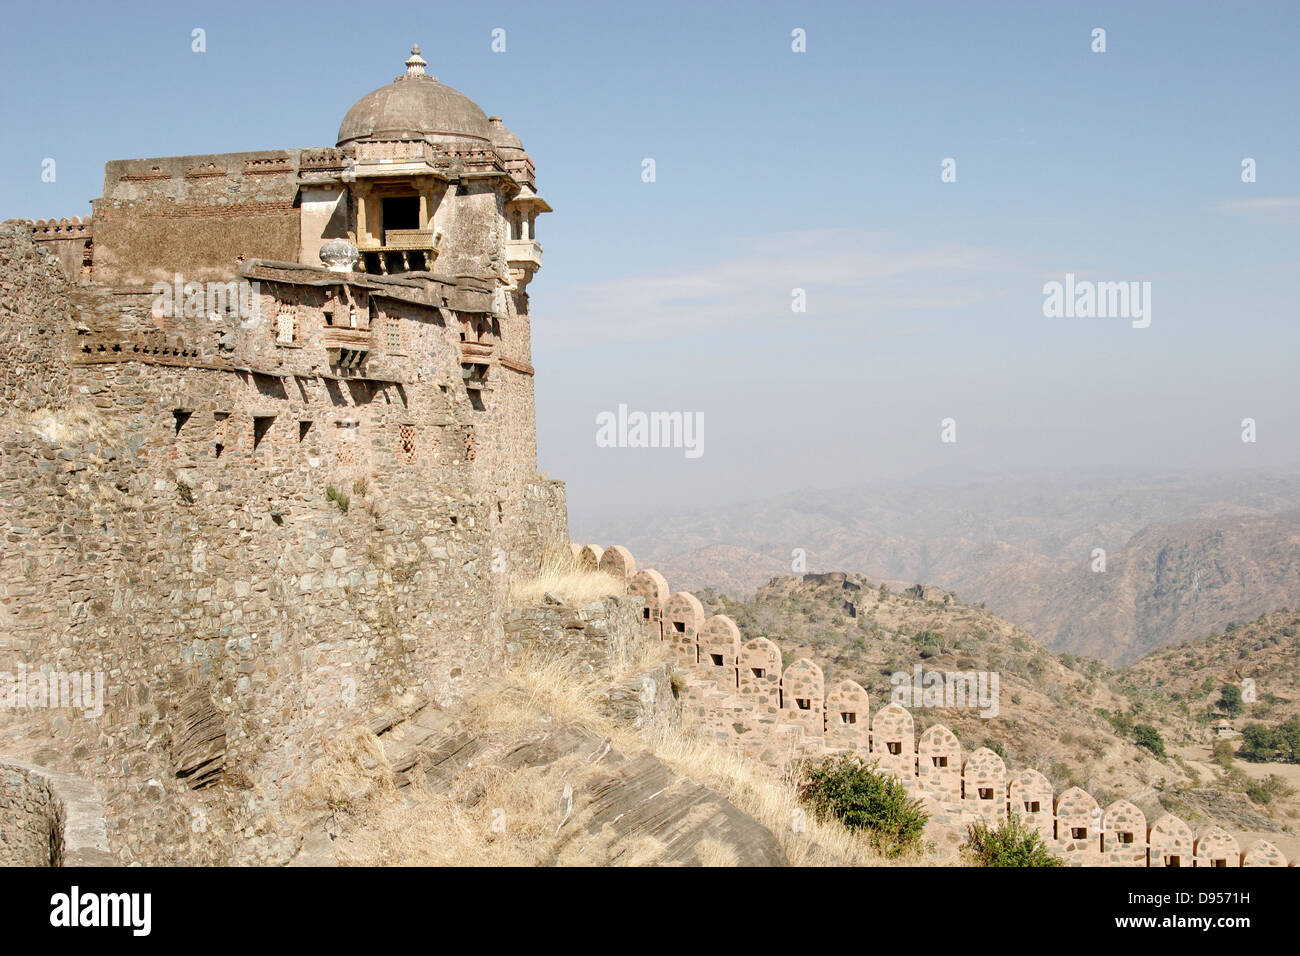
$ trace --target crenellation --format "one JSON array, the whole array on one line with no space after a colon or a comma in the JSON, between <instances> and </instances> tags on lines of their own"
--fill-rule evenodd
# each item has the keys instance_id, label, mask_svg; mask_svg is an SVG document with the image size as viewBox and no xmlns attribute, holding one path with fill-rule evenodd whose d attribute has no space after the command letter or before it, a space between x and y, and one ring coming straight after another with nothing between
<instances>
[{"instance_id":1,"label":"crenellation","mask_svg":"<svg viewBox=\"0 0 1300 956\"><path fill-rule=\"evenodd\" d=\"M935 724L922 733L917 743L917 775L921 790L937 800L947 802L960 801L962 797L964 759L962 745L954 733L943 724Z\"/></svg>"},{"instance_id":2,"label":"crenellation","mask_svg":"<svg viewBox=\"0 0 1300 956\"><path fill-rule=\"evenodd\" d=\"M669 596L669 590L666 580L659 572L647 569L639 571L629 579L627 589L629 596L638 597L643 600L642 615L644 634L647 640L663 640L663 608ZM580 549L574 544L575 557Z\"/></svg>"},{"instance_id":3,"label":"crenellation","mask_svg":"<svg viewBox=\"0 0 1300 956\"><path fill-rule=\"evenodd\" d=\"M1012 776L1009 785L1009 812L1017 814L1025 825L1036 830L1044 840L1050 842L1055 839L1055 807L1053 790L1050 781L1037 770L1027 768L1021 770Z\"/></svg>"},{"instance_id":4,"label":"crenellation","mask_svg":"<svg viewBox=\"0 0 1300 956\"><path fill-rule=\"evenodd\" d=\"M782 704L781 694L783 665L780 649L767 638L756 638L743 644L738 654L738 695L749 704L756 714L774 720L779 714Z\"/></svg>"},{"instance_id":5,"label":"crenellation","mask_svg":"<svg viewBox=\"0 0 1300 956\"><path fill-rule=\"evenodd\" d=\"M737 670L740 646L740 631L734 621L725 615L715 615L708 618L699 629L698 642L698 658L700 666L707 676L722 689L733 694L737 687Z\"/></svg>"},{"instance_id":6,"label":"crenellation","mask_svg":"<svg viewBox=\"0 0 1300 956\"><path fill-rule=\"evenodd\" d=\"M662 627L645 626L640 635L670 643L675 664L687 679L680 692L681 721L701 735L777 768L834 753L853 753L898 779L929 815L925 839L941 843L964 839L967 827L980 822L994 828L1013 815L1041 836L1051 853L1074 866L1289 866L1285 856L1270 842L1260 840L1244 853L1224 829L1210 824L1198 835L1180 818L1166 813L1151 826L1135 803L1118 798L1104 810L1088 791L1072 786L1057 797L1048 778L1030 767L1010 772L1000 756L985 746L966 754L957 736L943 724L932 725L917 737L913 715L894 701L872 713L867 692L852 680L843 680L827 691L821 669L812 660L798 659L783 669L780 647L764 637L745 641L734 621L722 614L705 619L702 603L684 591L666 597L669 585L658 572L641 568L629 581L629 594L662 609ZM610 549L573 543L573 550L593 569Z\"/></svg>"},{"instance_id":7,"label":"crenellation","mask_svg":"<svg viewBox=\"0 0 1300 956\"><path fill-rule=\"evenodd\" d=\"M617 545L603 550L597 561L598 569L612 575L625 582L632 578L636 573L636 566L635 561L630 553L626 548Z\"/></svg>"},{"instance_id":8,"label":"crenellation","mask_svg":"<svg viewBox=\"0 0 1300 956\"><path fill-rule=\"evenodd\" d=\"M1241 851L1236 839L1220 826L1213 825L1198 834L1194 847L1195 867L1217 868L1241 865Z\"/></svg>"},{"instance_id":9,"label":"crenellation","mask_svg":"<svg viewBox=\"0 0 1300 956\"><path fill-rule=\"evenodd\" d=\"M663 632L677 661L684 666L694 667L699 661L698 636L704 622L703 604L693 595L686 592L677 592L671 596L664 606L663 619Z\"/></svg>"},{"instance_id":10,"label":"crenellation","mask_svg":"<svg viewBox=\"0 0 1300 956\"><path fill-rule=\"evenodd\" d=\"M1288 865L1285 857L1275 845L1265 840L1259 840L1242 857L1241 865L1252 867L1262 866L1269 867L1284 867Z\"/></svg>"},{"instance_id":11,"label":"crenellation","mask_svg":"<svg viewBox=\"0 0 1300 956\"><path fill-rule=\"evenodd\" d=\"M1167 813L1159 818L1150 828L1148 834L1148 866L1177 867L1194 866L1195 839L1192 830L1184 821L1173 815Z\"/></svg>"},{"instance_id":12,"label":"crenellation","mask_svg":"<svg viewBox=\"0 0 1300 956\"><path fill-rule=\"evenodd\" d=\"M870 704L868 692L853 680L843 680L825 698L825 745L828 750L839 750L856 753L868 753L870 746Z\"/></svg>"},{"instance_id":13,"label":"crenellation","mask_svg":"<svg viewBox=\"0 0 1300 956\"><path fill-rule=\"evenodd\" d=\"M871 721L871 757L878 767L906 780L914 779L916 772L915 725L911 713L896 702L891 702L874 714Z\"/></svg>"},{"instance_id":14,"label":"crenellation","mask_svg":"<svg viewBox=\"0 0 1300 956\"><path fill-rule=\"evenodd\" d=\"M1102 846L1102 814L1098 803L1094 797L1079 787L1071 787L1058 797L1055 808L1055 842L1065 858L1072 864L1085 863L1094 865L1099 862Z\"/></svg>"},{"instance_id":15,"label":"crenellation","mask_svg":"<svg viewBox=\"0 0 1300 956\"><path fill-rule=\"evenodd\" d=\"M1147 866L1147 826L1146 817L1138 807L1129 801L1120 799L1113 802L1102 815L1102 839L1101 852L1106 866Z\"/></svg>"}]
</instances>

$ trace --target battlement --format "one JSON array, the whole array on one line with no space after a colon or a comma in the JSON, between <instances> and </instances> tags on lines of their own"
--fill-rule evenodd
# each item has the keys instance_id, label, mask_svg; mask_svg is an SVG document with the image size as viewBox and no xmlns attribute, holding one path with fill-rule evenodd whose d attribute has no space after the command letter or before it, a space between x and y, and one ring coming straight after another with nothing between
<instances>
[{"instance_id":1,"label":"battlement","mask_svg":"<svg viewBox=\"0 0 1300 956\"><path fill-rule=\"evenodd\" d=\"M670 645L674 662L687 681L681 692L683 723L706 737L774 766L839 753L852 753L897 778L930 814L931 832L983 822L993 826L1013 814L1041 834L1050 851L1072 865L1178 867L1288 866L1285 856L1269 841L1259 840L1244 851L1224 828L1211 824L1197 832L1177 816L1165 813L1152 823L1134 803L1120 798L1103 808L1091 794L1076 786L1056 795L1050 781L1036 769L1009 770L999 755L986 747L967 752L951 729L937 723L917 736L913 714L893 701L873 711L867 690L849 679L828 688L821 667L805 657L784 666L781 648L763 637L746 642L734 620L723 614L706 617L700 600L686 592L671 593L665 578L657 570L639 570L627 548L572 545L581 567L604 571L626 581L628 595L641 599L643 637Z\"/></svg>"},{"instance_id":2,"label":"battlement","mask_svg":"<svg viewBox=\"0 0 1300 956\"><path fill-rule=\"evenodd\" d=\"M93 235L93 217L65 217L55 220L25 220L31 229L34 240L43 241L66 239L91 239Z\"/></svg>"}]
</instances>

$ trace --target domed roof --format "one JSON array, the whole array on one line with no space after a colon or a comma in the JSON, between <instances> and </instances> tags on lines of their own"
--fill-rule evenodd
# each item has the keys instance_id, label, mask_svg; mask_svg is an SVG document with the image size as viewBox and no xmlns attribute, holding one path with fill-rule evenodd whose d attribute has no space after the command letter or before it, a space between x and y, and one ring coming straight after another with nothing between
<instances>
[{"instance_id":1,"label":"domed roof","mask_svg":"<svg viewBox=\"0 0 1300 956\"><path fill-rule=\"evenodd\" d=\"M492 143L493 131L484 112L469 97L425 74L426 61L420 58L418 44L406 62L407 71L392 83L368 94L356 102L347 113L339 129L338 145L365 139L414 138L472 140L482 143Z\"/></svg>"}]
</instances>

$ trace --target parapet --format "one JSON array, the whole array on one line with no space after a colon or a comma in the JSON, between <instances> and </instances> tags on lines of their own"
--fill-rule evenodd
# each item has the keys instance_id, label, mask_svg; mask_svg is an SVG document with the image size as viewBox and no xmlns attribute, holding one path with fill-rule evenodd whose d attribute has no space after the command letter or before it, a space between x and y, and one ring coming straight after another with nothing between
<instances>
[{"instance_id":1,"label":"parapet","mask_svg":"<svg viewBox=\"0 0 1300 956\"><path fill-rule=\"evenodd\" d=\"M892 701L872 714L868 693L848 679L827 690L821 668L804 657L783 668L781 649L764 637L745 642L735 622L723 614L706 618L701 601L685 591L671 594L664 576L650 569L636 570L631 554L621 546L605 548L590 544L573 549L585 567L616 571L629 568L629 595L643 600L644 634L669 642L675 663L690 678L682 692L684 720L710 738L774 765L837 753L850 753L899 779L938 823L963 826L981 822L993 826L1013 815L1040 834L1052 852L1071 865L1177 867L1289 866L1285 857L1274 844L1260 839L1244 852L1226 829L1210 824L1198 833L1176 815L1165 814L1149 826L1143 812L1129 800L1118 799L1104 809L1090 793L1075 786L1056 796L1047 777L1033 769L1010 771L1000 756L984 747L965 755L957 735L941 723L916 736L914 719L907 709Z\"/></svg>"}]
</instances>

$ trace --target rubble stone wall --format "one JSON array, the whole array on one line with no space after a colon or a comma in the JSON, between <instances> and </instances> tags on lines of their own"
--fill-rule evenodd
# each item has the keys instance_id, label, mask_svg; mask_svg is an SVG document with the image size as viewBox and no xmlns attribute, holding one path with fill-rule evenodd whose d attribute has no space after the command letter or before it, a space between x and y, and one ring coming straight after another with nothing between
<instances>
[{"instance_id":1,"label":"rubble stone wall","mask_svg":"<svg viewBox=\"0 0 1300 956\"><path fill-rule=\"evenodd\" d=\"M149 331L148 302L138 294L69 286L54 258L38 251L27 226L0 235L0 302L12 313L0 327L0 350L35 370L6 385L7 412L0 429L0 695L18 685L53 688L62 675L91 675L103 681L100 699L55 700L41 690L0 709L0 753L94 781L104 794L111 853L121 863L219 862L238 842L221 838L218 792L246 803L277 800L303 782L322 738L409 693L450 705L501 664L510 577L536 569L545 542L568 541L563 485L539 478L496 434L503 410L474 410L460 382L458 317L387 296L377 315L420 324L410 340L429 356L403 381L331 379L304 357L321 329L309 328L303 348L281 348L269 332L201 318ZM323 305L309 291L292 302L300 317L315 317ZM340 432L359 426L351 456L341 456ZM288 296L269 279L262 294ZM40 420L16 413L40 407Z\"/></svg>"}]
</instances>

